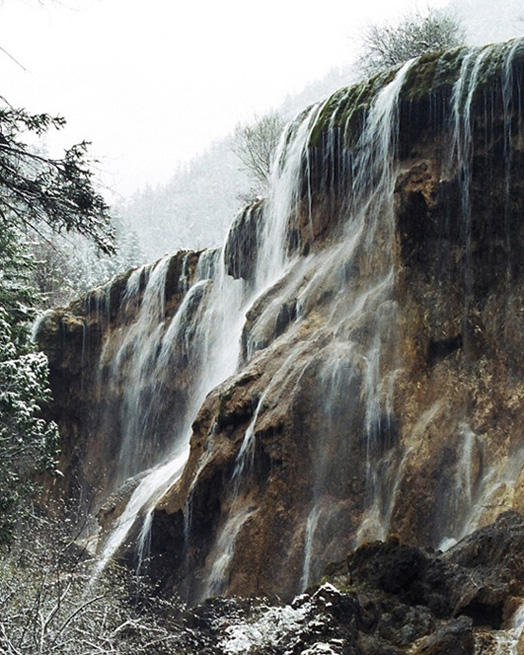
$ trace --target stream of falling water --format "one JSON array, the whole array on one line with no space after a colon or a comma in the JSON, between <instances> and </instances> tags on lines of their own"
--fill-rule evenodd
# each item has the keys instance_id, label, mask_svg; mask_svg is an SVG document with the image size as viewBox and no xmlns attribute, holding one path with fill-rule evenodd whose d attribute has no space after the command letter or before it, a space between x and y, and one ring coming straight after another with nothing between
<instances>
[{"instance_id":1,"label":"stream of falling water","mask_svg":"<svg viewBox=\"0 0 524 655\"><path fill-rule=\"evenodd\" d=\"M254 302L289 271L292 261L287 251L287 228L289 219L298 209L308 162L308 141L324 104L313 106L302 120L291 125L283 137L274 167L256 255L255 284L248 291L241 281L228 277L222 254L202 255L196 280L169 326L159 326L163 318L163 291L169 260L163 260L147 272L148 280L136 326L122 345L122 353L133 352L131 384L126 391L125 412L130 414L120 454L125 473L143 475L118 521L103 545L98 566L100 571L120 548L139 519L143 521L138 550L141 558L146 552L153 508L165 492L181 474L187 459L191 425L207 393L236 370L245 315ZM400 363L395 360L395 344L399 318L392 291L395 280L391 254L394 235L394 161L398 124L397 116L399 95L413 62L406 63L380 91L369 109L347 176L351 183L345 239L338 253L343 251L346 263L355 264L364 251L373 270L351 300L335 301L330 324L335 336L362 311L372 316L373 336L366 351L359 354L364 375L363 397L366 495L358 539L384 537L388 531L392 508L406 453L399 452L391 459L394 431L389 422L388 401ZM144 462L131 462L135 443L151 435L155 409L144 395L145 377L162 378L168 366L172 343L187 343L188 355L196 357L197 378L180 428L172 436L168 450L144 475ZM468 235L471 210L469 193L472 165L471 103L479 75L488 56L488 50L465 54L460 77L454 88L451 108L453 165L459 169L462 185L462 209ZM220 527L212 553L207 593L219 592L233 560L237 535L256 510L243 505L237 513L231 511ZM322 489L329 469L319 459L303 533L302 588L306 587L312 578L312 554L326 508ZM231 482L231 508L252 468L256 425L271 383L261 397L252 420L245 434ZM457 493L469 507L476 503L470 466L474 435L464 426ZM308 293L323 286L332 274L333 262L321 264L297 297L297 313L299 317L308 312ZM330 394L336 395L348 382L344 360L337 360L323 377ZM125 299L132 303L139 286L139 273L130 276ZM192 315L194 352L187 338L189 307ZM186 535L190 534L190 497L186 514ZM383 258L378 263L374 251L379 240ZM387 355L389 377L383 378L383 361ZM466 290L471 287L470 270L465 271ZM275 384L287 376L287 362ZM289 357L290 368L299 352L294 350ZM488 491L491 479L486 477L482 485ZM507 63L515 50L508 47ZM468 264L471 244L466 242ZM325 416L330 417L329 398ZM472 525L468 517L464 530Z\"/></svg>"},{"instance_id":2,"label":"stream of falling water","mask_svg":"<svg viewBox=\"0 0 524 655\"><path fill-rule=\"evenodd\" d=\"M514 129L521 130L521 107L513 107L513 87L515 80L513 65L514 57L524 46L523 39L516 39L503 44L472 49L464 54L459 75L453 87L451 102L451 140L450 155L447 164L450 169L457 168L459 174L461 211L465 241L463 335L466 354L468 349L468 333L467 326L474 283L474 272L472 262L472 223L471 186L474 162L474 129L473 100L484 75L493 66L499 66L503 115L505 190L505 215L499 218L505 223L506 267L506 279L511 278L511 241L507 221L511 172L511 137ZM479 436L475 434L466 422L460 426L458 441L460 445L455 475L455 486L451 487L447 503L450 507L448 524L440 536L439 548L445 551L481 525L484 512L493 505L495 499L513 486L524 464L522 448L502 460L488 464L475 481L472 475L472 462L480 443ZM516 129L513 123L515 109L518 115Z\"/></svg>"},{"instance_id":3,"label":"stream of falling water","mask_svg":"<svg viewBox=\"0 0 524 655\"><path fill-rule=\"evenodd\" d=\"M184 348L184 354L193 358L194 377L180 430L171 435L167 451L143 476L100 551L97 569L102 570L111 558L122 545L138 518L142 518L146 529L150 524L150 513L167 488L179 477L187 460L192 422L208 391L235 370L238 360L240 336L243 322L242 301L242 284L225 275L223 263L214 267L207 261L197 273L215 275L210 279L198 279L188 291L166 330L162 330L158 320L152 324L158 326L151 331L148 319L149 314L163 311L158 305L163 303L166 270L169 262L167 258L158 263L149 279L143 298L139 316L130 337L126 337L119 352L131 348L131 365L127 368L134 374L126 381L127 413L132 415L127 423L121 450L121 461L128 471L132 463L126 464L128 460L134 461L139 445L151 439L152 414L159 409L155 405L155 386L144 400L141 395L148 379L161 380L167 374L173 345ZM148 530L142 528L138 553L144 555L144 545L148 539ZM194 330L191 346L187 333L188 328ZM206 376L198 375L205 365ZM130 285L135 285L135 280L130 277Z\"/></svg>"},{"instance_id":4,"label":"stream of falling water","mask_svg":"<svg viewBox=\"0 0 524 655\"><path fill-rule=\"evenodd\" d=\"M204 597L220 594L224 591L229 574L235 552L235 541L242 527L251 516L256 512L256 508L244 505L241 501L238 509L237 504L243 491L249 493L249 484L255 457L256 425L260 415L266 410L265 403L272 391L277 391L276 396L272 397L271 403L278 403L283 393L292 395L299 383L304 369L308 366L307 359L301 368L297 368L297 361L301 353L307 351L307 343L302 342L298 345L283 363L277 374L273 377L258 402L253 418L245 432L241 446L237 455L232 475L227 502L230 508L226 519L219 532L219 536L212 553L209 573L204 593ZM291 389L287 388L290 383Z\"/></svg>"},{"instance_id":5,"label":"stream of falling water","mask_svg":"<svg viewBox=\"0 0 524 655\"><path fill-rule=\"evenodd\" d=\"M393 237L393 165L397 123L395 115L399 93L413 62L408 62L399 71L393 80L382 89L370 110L358 149L359 154L353 168L357 172L353 188L353 213L348 218L350 224L343 247L345 259L349 262L365 236L371 248L373 227L377 213L385 218L388 237ZM293 127L296 137L286 155L296 164L276 173L272 181L269 206L264 233L259 247L258 288L268 288L280 277L288 264L285 251L287 218L295 211L301 187L301 162L307 162L308 136L315 119L322 107L312 109L305 121ZM279 373L270 383L260 400L252 421L246 431L233 474L228 517L221 526L210 559L210 572L205 593L209 595L221 592L234 556L236 539L243 525L252 515L254 510L241 506L238 512L233 511L240 488L249 474L252 465L256 423L265 400L273 387L285 388L284 379L292 374L300 355L300 348L293 350ZM366 301L375 308L381 326L376 327L380 338L381 328L391 330L391 316L381 309L390 306L389 297L393 281L391 262L385 265L384 278L373 276L369 287L354 298L350 306L344 309L344 317L357 314ZM320 515L321 493L327 468L320 466L313 484L313 504L308 517L305 534L302 586L308 585L312 544ZM374 413L380 414L379 381L374 378L367 386L367 404L370 409L369 422L374 424L380 421ZM321 285L332 275L332 262L325 263L315 272L310 286ZM370 475L374 474L375 446L369 445ZM379 357L381 343L374 343L373 358ZM378 363L374 359L369 367L377 367ZM306 349L309 343L302 343L300 347Z\"/></svg>"},{"instance_id":6,"label":"stream of falling water","mask_svg":"<svg viewBox=\"0 0 524 655\"><path fill-rule=\"evenodd\" d=\"M145 473L99 552L97 571L101 571L124 543L137 520L143 520L138 547L138 555L144 557L152 513L157 502L181 474L188 457L192 423L207 393L236 371L239 356L242 330L246 312L257 297L282 276L289 262L286 251L286 224L296 207L303 152L319 106L314 106L304 120L291 126L282 139L276 159L279 163L273 170L270 199L265 213L264 234L258 254L256 284L246 300L243 280L235 280L227 274L222 251L210 259L204 252L197 274L201 278L190 288L167 330L163 329L165 280L170 258L161 259L149 275L137 322L124 338L115 361L114 377L120 373L125 353L132 358L125 374L131 377L126 379L124 436L121 451L121 463L127 474L143 470L143 462L135 456L140 444L150 440L155 410L154 391L145 398L146 378L161 379L166 370L172 345L186 340L187 310L196 295L206 297L200 302L198 315L192 315L190 321L197 334L192 338L195 346L191 355L197 359L194 374L195 380L189 405L185 411L181 429L171 436L168 451ZM125 298L129 301L138 290L140 273L130 276Z\"/></svg>"},{"instance_id":7,"label":"stream of falling water","mask_svg":"<svg viewBox=\"0 0 524 655\"><path fill-rule=\"evenodd\" d=\"M337 323L346 325L365 313L374 315L375 334L368 351L362 358L365 375L364 393L365 401L365 472L367 492L366 508L362 523L370 537L380 538L387 529L398 475L390 485L383 482L383 468L391 475L398 469L391 463L388 467L383 465L384 452L380 437L384 411L382 395L383 382L380 378L382 350L396 331L396 306L390 299L394 281L394 275L390 256L394 231L394 212L393 201L394 179L393 169L398 125L397 114L399 94L414 61L408 61L397 73L393 80L378 93L370 110L358 144L356 160L352 168L357 172L352 184L346 241L347 262L356 258L361 247L372 256L375 234L381 230L386 244L383 250L384 256L376 275L372 275L367 286L337 315ZM318 459L311 505L304 532L304 554L301 584L302 590L306 589L312 578L312 558L316 533L322 524L323 517L329 516L330 508L323 495L329 470L323 451L329 452L331 446L327 443L322 446ZM355 367L346 354L326 362L322 385L326 394L325 409L327 413L324 439L330 439L329 421L331 417L330 404L339 396L345 396L350 401L351 380Z\"/></svg>"}]
</instances>

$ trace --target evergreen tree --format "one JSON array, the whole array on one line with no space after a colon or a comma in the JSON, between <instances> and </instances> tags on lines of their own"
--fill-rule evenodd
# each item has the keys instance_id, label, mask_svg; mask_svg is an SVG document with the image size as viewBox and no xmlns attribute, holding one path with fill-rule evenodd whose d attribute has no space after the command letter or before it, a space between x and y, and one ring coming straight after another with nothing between
<instances>
[{"instance_id":1,"label":"evergreen tree","mask_svg":"<svg viewBox=\"0 0 524 655\"><path fill-rule=\"evenodd\" d=\"M22 230L37 229L42 222L57 232L74 231L90 238L101 251L108 253L115 252L112 241L113 233L108 207L100 194L94 190L87 152L88 142L83 142L70 148L60 160L41 155L22 140L21 135L39 137L52 128L58 129L66 125L62 117L53 117L48 114L30 114L22 109L16 109L4 103L0 108L0 222L3 226Z\"/></svg>"},{"instance_id":2,"label":"evergreen tree","mask_svg":"<svg viewBox=\"0 0 524 655\"><path fill-rule=\"evenodd\" d=\"M111 220L104 200L94 189L87 157L87 144L83 143L68 150L62 159L53 159L40 154L25 142L28 136L40 136L50 129L64 126L64 119L46 114L31 115L22 109L15 109L4 102L0 109L0 543L8 543L27 503L27 499L35 490L35 472L54 469L58 439L57 427L41 418L42 405L50 396L47 378L47 358L31 344L28 332L37 294L29 279L35 264L24 243L28 234L45 226L53 233L72 231L90 238L101 252L113 253Z\"/></svg>"},{"instance_id":3,"label":"evergreen tree","mask_svg":"<svg viewBox=\"0 0 524 655\"><path fill-rule=\"evenodd\" d=\"M37 351L30 341L28 331L33 312L31 308L35 302L35 292L28 282L32 261L18 241L16 233L10 228L0 231L0 543L6 543L11 539L14 527L24 513L27 499L35 492L34 474L39 471L54 469L58 436L57 426L41 419L41 405L50 398L47 376L47 360L44 354Z\"/></svg>"}]
</instances>

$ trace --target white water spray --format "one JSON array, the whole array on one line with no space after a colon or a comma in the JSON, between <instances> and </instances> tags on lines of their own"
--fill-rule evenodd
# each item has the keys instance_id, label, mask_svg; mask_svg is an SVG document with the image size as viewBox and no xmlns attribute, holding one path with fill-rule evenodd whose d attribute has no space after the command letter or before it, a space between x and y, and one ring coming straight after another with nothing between
<instances>
[{"instance_id":1,"label":"white water spray","mask_svg":"<svg viewBox=\"0 0 524 655\"><path fill-rule=\"evenodd\" d=\"M134 372L126 395L122 460L132 459L138 433L140 440L149 439L155 394L144 401L145 377L160 378L167 369L172 346L182 344L188 351L186 312L194 295L209 285L204 294L206 299L196 316L188 318L194 330L191 340L195 344L191 356L198 353L190 400L181 429L171 436L171 446L139 484L102 549L98 569L102 570L122 546L136 521L144 516L150 524L150 515L159 499L180 475L186 462L192 423L207 393L235 371L240 351L240 340L246 309L275 280L282 276L286 263L286 224L296 205L296 195L302 164L301 159L316 110L312 110L310 120L301 122L287 147L285 158L282 150L279 156L286 161L274 174L270 216L266 220L266 234L259 256L255 286L246 302L243 281L229 278L220 250L202 253L196 273L197 281L187 292L184 301L166 329L163 324L165 307L164 286L170 259L161 260L153 270L144 293L138 319L120 347L115 365L119 370L123 367L124 353L131 359L126 368ZM139 287L139 273L131 275L126 301L134 296ZM141 530L140 550L143 557L148 537L147 530ZM134 460L134 466L140 470L140 464Z\"/></svg>"}]
</instances>

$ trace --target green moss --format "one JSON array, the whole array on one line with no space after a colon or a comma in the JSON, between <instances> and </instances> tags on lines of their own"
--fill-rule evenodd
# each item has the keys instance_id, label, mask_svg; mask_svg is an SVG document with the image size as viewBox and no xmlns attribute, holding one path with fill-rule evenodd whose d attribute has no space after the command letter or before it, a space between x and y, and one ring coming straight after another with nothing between
<instances>
[{"instance_id":1,"label":"green moss","mask_svg":"<svg viewBox=\"0 0 524 655\"><path fill-rule=\"evenodd\" d=\"M419 60L408 73L402 92L402 98L406 100L418 100L434 92L452 87L458 78L463 58L468 49L459 48L454 50L433 52L422 55Z\"/></svg>"},{"instance_id":2,"label":"green moss","mask_svg":"<svg viewBox=\"0 0 524 655\"><path fill-rule=\"evenodd\" d=\"M407 72L401 93L401 120L405 121L402 126L407 128L407 122L412 121L404 135L407 139L412 130L442 129L437 123L453 113L453 109L449 107L449 102L463 69L469 68L463 87L463 93L472 95L472 114L478 110L485 111L486 97L491 96L490 102L501 103L501 85L506 82L515 86L516 80L523 76L524 60L524 40L515 41L473 50L465 47L422 55ZM393 80L399 69L395 68L333 93L319 108L309 136L308 148L320 151L332 144L343 149L348 153L358 147L368 113L380 90ZM515 71L512 78L506 69L510 53ZM318 166L317 174L322 177L322 157L311 160ZM291 138L300 123L296 122L287 135Z\"/></svg>"},{"instance_id":3,"label":"green moss","mask_svg":"<svg viewBox=\"0 0 524 655\"><path fill-rule=\"evenodd\" d=\"M322 106L311 133L309 143L310 147L316 147L320 145L322 135L327 133L330 128L343 128L345 147L351 149L357 144L366 113L378 92L394 78L399 69L392 69L384 73L380 73L355 85L336 91ZM408 73L402 91L402 99L406 101L420 100L432 93L441 91L449 92L459 78L464 58L471 50L463 47L456 49L423 54ZM489 49L481 62L477 75L476 90L473 99L475 101L484 88L500 82L502 76L508 50L513 44L509 42L498 46L485 46ZM516 58L524 58L524 44L516 43Z\"/></svg>"},{"instance_id":4,"label":"green moss","mask_svg":"<svg viewBox=\"0 0 524 655\"><path fill-rule=\"evenodd\" d=\"M331 95L324 104L317 117L312 131L310 136L309 143L310 146L315 147L318 143L321 135L325 128L329 125L332 114L347 91L347 89L343 88Z\"/></svg>"},{"instance_id":5,"label":"green moss","mask_svg":"<svg viewBox=\"0 0 524 655\"><path fill-rule=\"evenodd\" d=\"M315 147L319 145L322 134L333 128L342 128L344 135L346 148L351 148L355 146L359 137L364 115L371 105L379 90L388 84L396 73L396 69L384 73L380 73L355 85L341 89L330 96L324 104L317 118L309 139L309 147Z\"/></svg>"},{"instance_id":6,"label":"green moss","mask_svg":"<svg viewBox=\"0 0 524 655\"><path fill-rule=\"evenodd\" d=\"M508 49L514 45L512 41L503 44L492 46L485 46L490 49L486 53L487 56L483 57L477 76L477 81L474 95L473 96L473 102L477 101L485 90L501 83L505 75L505 71ZM522 61L524 57L524 44L519 41L514 57L514 61Z\"/></svg>"},{"instance_id":7,"label":"green moss","mask_svg":"<svg viewBox=\"0 0 524 655\"><path fill-rule=\"evenodd\" d=\"M357 145L366 113L380 90L392 81L399 68L395 68L378 74L354 85L337 91L326 101L317 118L310 137L309 145L314 148L320 144L322 134L326 133L329 129L338 127L343 129L345 147L350 150ZM406 100L418 100L436 90L452 87L458 77L463 56L467 51L464 47L449 51L424 54L407 74L401 97Z\"/></svg>"}]
</instances>

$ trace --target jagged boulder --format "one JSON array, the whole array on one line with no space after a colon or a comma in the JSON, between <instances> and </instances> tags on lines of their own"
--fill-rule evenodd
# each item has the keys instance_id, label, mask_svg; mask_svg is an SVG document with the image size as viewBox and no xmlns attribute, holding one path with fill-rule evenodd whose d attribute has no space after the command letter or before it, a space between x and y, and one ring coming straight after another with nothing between
<instances>
[{"instance_id":1,"label":"jagged boulder","mask_svg":"<svg viewBox=\"0 0 524 655\"><path fill-rule=\"evenodd\" d=\"M331 564L326 571L323 583L294 598L290 605L258 599L210 599L186 612L183 624L191 630L195 641L191 647L199 652L246 653L261 655L319 655L400 655L407 652L416 655L467 655L505 652L505 648L515 648L519 639L519 628L502 632L501 627L511 628L513 615L523 598L513 599L516 581L522 593L522 582L514 567L521 568L524 555L522 540L524 533L524 518L513 511L504 514L493 524L475 532L446 553L404 545L397 537L362 545L343 562ZM497 598L498 612L479 601L480 596ZM513 608L501 623L500 610L502 605Z\"/></svg>"},{"instance_id":2,"label":"jagged boulder","mask_svg":"<svg viewBox=\"0 0 524 655\"><path fill-rule=\"evenodd\" d=\"M515 512L506 512L492 524L474 533L443 554L439 551L425 550L401 544L397 537L391 537L385 542L376 542L362 546L348 557L347 565L350 584L368 586L389 596L393 596L406 605L427 607L436 618L448 620L461 615L470 617L474 625L498 629L505 625L514 611L523 588L524 518Z\"/></svg>"}]
</instances>

